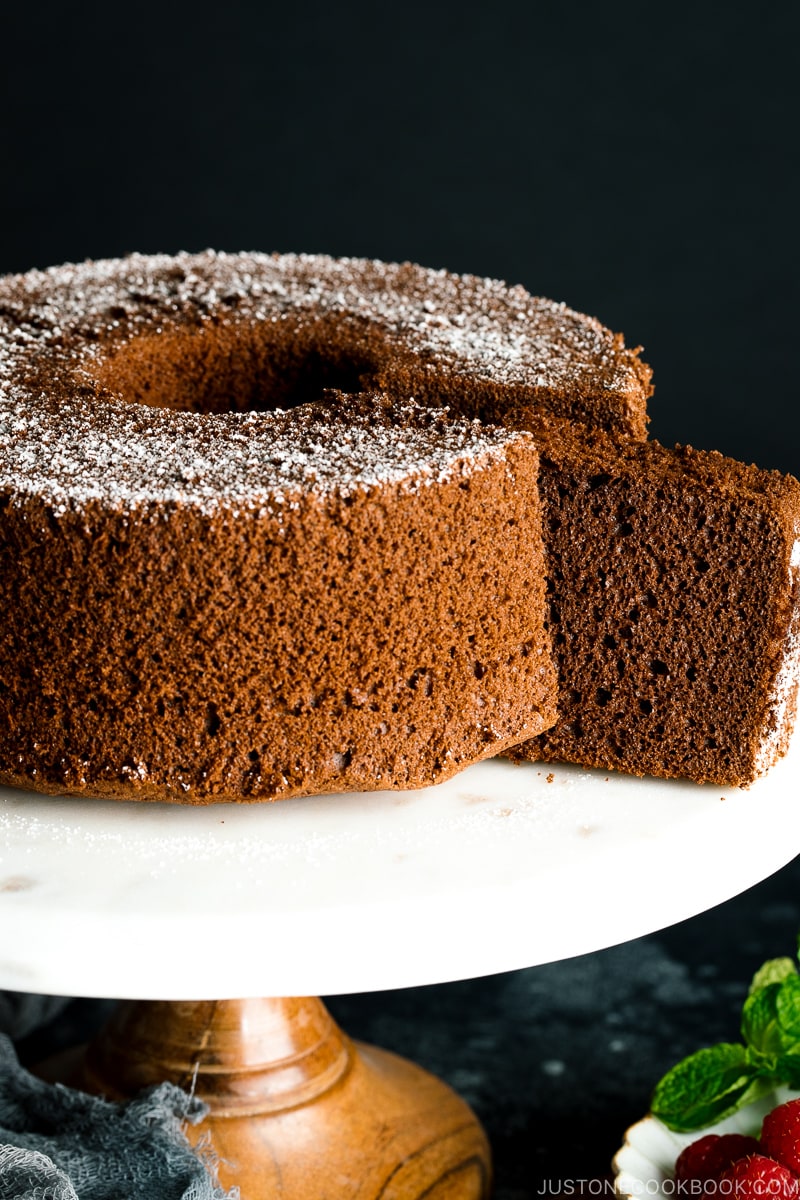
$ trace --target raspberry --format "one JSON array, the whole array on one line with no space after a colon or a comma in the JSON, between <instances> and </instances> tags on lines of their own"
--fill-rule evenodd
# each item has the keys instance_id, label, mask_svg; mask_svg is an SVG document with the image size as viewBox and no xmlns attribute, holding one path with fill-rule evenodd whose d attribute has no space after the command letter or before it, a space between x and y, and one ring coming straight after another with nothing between
<instances>
[{"instance_id":1,"label":"raspberry","mask_svg":"<svg viewBox=\"0 0 800 1200\"><path fill-rule=\"evenodd\" d=\"M772 1110L764 1119L761 1136L762 1151L796 1173L800 1175L800 1098L785 1103Z\"/></svg>"},{"instance_id":2,"label":"raspberry","mask_svg":"<svg viewBox=\"0 0 800 1200\"><path fill-rule=\"evenodd\" d=\"M675 1169L675 1181L688 1180L696 1180L704 1182L715 1181L723 1171L740 1158L757 1153L760 1149L759 1143L755 1138L737 1134L727 1134L723 1135L707 1134L683 1149L676 1162Z\"/></svg>"},{"instance_id":3,"label":"raspberry","mask_svg":"<svg viewBox=\"0 0 800 1200\"><path fill-rule=\"evenodd\" d=\"M736 1161L720 1175L717 1185L717 1189L722 1197L727 1197L731 1200L798 1200L800 1181L789 1169L774 1160L762 1154L756 1153Z\"/></svg>"}]
</instances>

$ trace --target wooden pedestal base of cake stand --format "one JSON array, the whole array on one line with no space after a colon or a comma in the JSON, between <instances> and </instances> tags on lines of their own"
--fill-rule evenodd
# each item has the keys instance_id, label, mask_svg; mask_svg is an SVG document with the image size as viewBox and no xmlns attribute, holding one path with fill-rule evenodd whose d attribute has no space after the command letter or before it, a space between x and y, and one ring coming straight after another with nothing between
<instances>
[{"instance_id":1,"label":"wooden pedestal base of cake stand","mask_svg":"<svg viewBox=\"0 0 800 1200\"><path fill-rule=\"evenodd\" d=\"M125 1001L78 1060L61 1061L59 1075L78 1088L122 1100L153 1084L171 1080L209 1104L210 1116L187 1132L194 1142L209 1136L223 1187L238 1186L242 1200L418 1200L484 1200L490 1190L490 1154L485 1134L471 1110L448 1086L415 1065L388 1052L353 1042L339 1029L318 998L183 1002L171 1001Z\"/></svg>"}]
</instances>

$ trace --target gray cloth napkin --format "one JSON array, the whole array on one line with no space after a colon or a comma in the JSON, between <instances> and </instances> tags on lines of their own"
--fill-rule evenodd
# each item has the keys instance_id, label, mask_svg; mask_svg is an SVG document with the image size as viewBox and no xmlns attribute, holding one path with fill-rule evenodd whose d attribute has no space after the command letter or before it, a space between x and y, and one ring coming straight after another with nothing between
<instances>
[{"instance_id":1,"label":"gray cloth napkin","mask_svg":"<svg viewBox=\"0 0 800 1200\"><path fill-rule=\"evenodd\" d=\"M235 1200L236 1192L224 1192L213 1178L213 1161L191 1147L183 1132L186 1125L199 1123L207 1110L203 1104L167 1082L146 1091L129 1103L117 1104L59 1085L47 1084L21 1067L10 1039L0 1033L0 1200Z\"/></svg>"}]
</instances>

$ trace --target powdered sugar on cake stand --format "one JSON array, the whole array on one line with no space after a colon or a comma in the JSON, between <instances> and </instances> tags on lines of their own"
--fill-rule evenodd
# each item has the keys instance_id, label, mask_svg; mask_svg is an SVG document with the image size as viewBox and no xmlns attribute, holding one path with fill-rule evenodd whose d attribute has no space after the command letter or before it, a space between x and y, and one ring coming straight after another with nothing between
<instances>
[{"instance_id":1,"label":"powdered sugar on cake stand","mask_svg":"<svg viewBox=\"0 0 800 1200\"><path fill-rule=\"evenodd\" d=\"M231 996L336 994L433 983L526 967L600 949L682 920L735 895L787 864L800 846L800 738L785 759L747 791L586 771L572 766L486 761L435 787L413 792L379 792L294 799L273 805L188 807L49 797L0 788L0 987L29 991L130 998L197 999Z\"/></svg>"}]
</instances>

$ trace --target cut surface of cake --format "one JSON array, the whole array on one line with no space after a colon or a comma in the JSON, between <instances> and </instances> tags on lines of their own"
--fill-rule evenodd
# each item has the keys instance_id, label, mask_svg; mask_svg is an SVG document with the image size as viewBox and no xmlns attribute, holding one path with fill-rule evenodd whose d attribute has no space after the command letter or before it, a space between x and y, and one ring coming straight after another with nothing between
<instances>
[{"instance_id":1,"label":"cut surface of cake","mask_svg":"<svg viewBox=\"0 0 800 1200\"><path fill-rule=\"evenodd\" d=\"M547 420L530 422L542 455L541 485L548 564L549 624L559 671L559 720L552 728L513 753L522 758L563 760L595 767L729 785L746 785L768 769L786 750L797 703L800 640L800 485L793 478L742 464L714 452L624 440Z\"/></svg>"}]
</instances>

